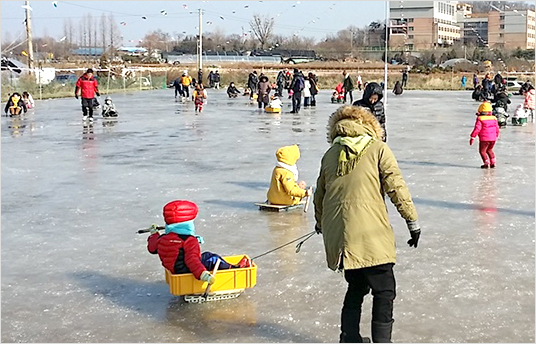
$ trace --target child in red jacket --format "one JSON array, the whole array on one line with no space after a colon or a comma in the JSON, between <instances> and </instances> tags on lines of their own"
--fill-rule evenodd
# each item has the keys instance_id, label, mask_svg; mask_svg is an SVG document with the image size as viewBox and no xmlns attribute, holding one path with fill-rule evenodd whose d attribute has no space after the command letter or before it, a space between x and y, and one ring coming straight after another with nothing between
<instances>
[{"instance_id":1,"label":"child in red jacket","mask_svg":"<svg viewBox=\"0 0 536 344\"><path fill-rule=\"evenodd\" d=\"M163 209L163 213L166 224L165 229L165 234L161 235L154 229L148 239L148 251L153 254L158 254L161 260L163 266L173 274L192 273L196 279L204 281L212 284L215 280L214 276L207 270L213 270L218 259L220 259L219 269L243 268L252 266L249 260L246 256L236 265L229 264L219 255L209 252L205 252L201 254L200 245L204 242L202 237L195 235L195 229L193 221L197 215L198 209L195 203L183 200L176 200L165 205Z\"/></svg>"},{"instance_id":2,"label":"child in red jacket","mask_svg":"<svg viewBox=\"0 0 536 344\"><path fill-rule=\"evenodd\" d=\"M493 148L499 135L499 127L497 118L492 115L492 105L488 102L483 102L479 107L476 115L478 116L476 120L475 126L471 134L470 145L472 145L476 137L479 136L479 152L484 163L480 168L495 168L496 159Z\"/></svg>"}]
</instances>

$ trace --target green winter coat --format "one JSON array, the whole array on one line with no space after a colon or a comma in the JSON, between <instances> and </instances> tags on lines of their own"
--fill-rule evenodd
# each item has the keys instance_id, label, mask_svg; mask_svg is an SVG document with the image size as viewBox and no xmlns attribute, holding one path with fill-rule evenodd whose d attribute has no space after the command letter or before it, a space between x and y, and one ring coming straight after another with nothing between
<instances>
[{"instance_id":1,"label":"green winter coat","mask_svg":"<svg viewBox=\"0 0 536 344\"><path fill-rule=\"evenodd\" d=\"M317 224L322 230L328 267L333 270L342 269L358 269L396 262L396 254L394 234L390 224L384 197L386 193L405 221L417 221L417 214L408 189L399 169L394 155L386 143L382 142L383 129L369 110L361 107L343 106L330 117L328 125L328 140L331 144L337 136L357 137L361 135L367 135L373 138L351 171L341 176L337 175L340 151L344 148L338 143L333 144L323 156L314 196L315 216Z\"/></svg>"},{"instance_id":2,"label":"green winter coat","mask_svg":"<svg viewBox=\"0 0 536 344\"><path fill-rule=\"evenodd\" d=\"M353 91L355 87L351 76L349 74L346 78L346 75L343 80L343 87L345 91Z\"/></svg>"}]
</instances>

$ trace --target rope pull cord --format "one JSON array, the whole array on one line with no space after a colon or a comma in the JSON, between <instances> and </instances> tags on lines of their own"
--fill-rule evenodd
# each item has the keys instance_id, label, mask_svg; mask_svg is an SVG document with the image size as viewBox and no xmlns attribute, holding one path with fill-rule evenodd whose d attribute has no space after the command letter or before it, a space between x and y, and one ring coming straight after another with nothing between
<instances>
[{"instance_id":1,"label":"rope pull cord","mask_svg":"<svg viewBox=\"0 0 536 344\"><path fill-rule=\"evenodd\" d=\"M261 257L280 249L293 243L304 238L306 238L296 245L296 254L300 251L302 244L316 233L316 231L311 232L291 241L276 248L256 256L251 258L251 260L254 260Z\"/></svg>"}]
</instances>

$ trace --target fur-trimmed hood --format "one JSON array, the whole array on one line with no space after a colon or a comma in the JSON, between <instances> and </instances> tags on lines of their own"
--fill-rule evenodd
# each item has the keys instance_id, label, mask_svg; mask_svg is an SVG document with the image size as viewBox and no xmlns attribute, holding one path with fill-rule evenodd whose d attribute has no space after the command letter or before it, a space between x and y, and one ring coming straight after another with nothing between
<instances>
[{"instance_id":1,"label":"fur-trimmed hood","mask_svg":"<svg viewBox=\"0 0 536 344\"><path fill-rule=\"evenodd\" d=\"M331 115L328 121L327 132L327 139L330 145L337 136L347 136L354 137L362 134L366 134L373 137L373 138L381 140L383 136L383 130L376 118L367 108L351 106L343 106Z\"/></svg>"}]
</instances>

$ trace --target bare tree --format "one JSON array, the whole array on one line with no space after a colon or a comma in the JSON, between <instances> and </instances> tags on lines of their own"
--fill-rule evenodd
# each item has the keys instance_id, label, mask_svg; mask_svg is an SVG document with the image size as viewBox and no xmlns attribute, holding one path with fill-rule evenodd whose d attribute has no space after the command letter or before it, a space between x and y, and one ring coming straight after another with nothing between
<instances>
[{"instance_id":1,"label":"bare tree","mask_svg":"<svg viewBox=\"0 0 536 344\"><path fill-rule=\"evenodd\" d=\"M85 18L86 24L87 42L87 47L92 47L92 28L93 30L92 15L89 13L87 13Z\"/></svg>"},{"instance_id":2,"label":"bare tree","mask_svg":"<svg viewBox=\"0 0 536 344\"><path fill-rule=\"evenodd\" d=\"M251 28L253 33L261 45L261 49L264 49L265 46L269 41L273 33L274 19L273 17L266 16L262 17L258 14L255 14L249 24Z\"/></svg>"},{"instance_id":3,"label":"bare tree","mask_svg":"<svg viewBox=\"0 0 536 344\"><path fill-rule=\"evenodd\" d=\"M120 41L121 39L120 32L115 21L113 14L110 14L108 18L109 26L109 33L111 52L112 58L115 54L115 50L121 42Z\"/></svg>"},{"instance_id":4,"label":"bare tree","mask_svg":"<svg viewBox=\"0 0 536 344\"><path fill-rule=\"evenodd\" d=\"M100 32L101 38L101 42L100 42L104 52L105 51L107 50L108 25L107 19L104 13L101 15L100 22L100 26L101 34Z\"/></svg>"}]
</instances>

